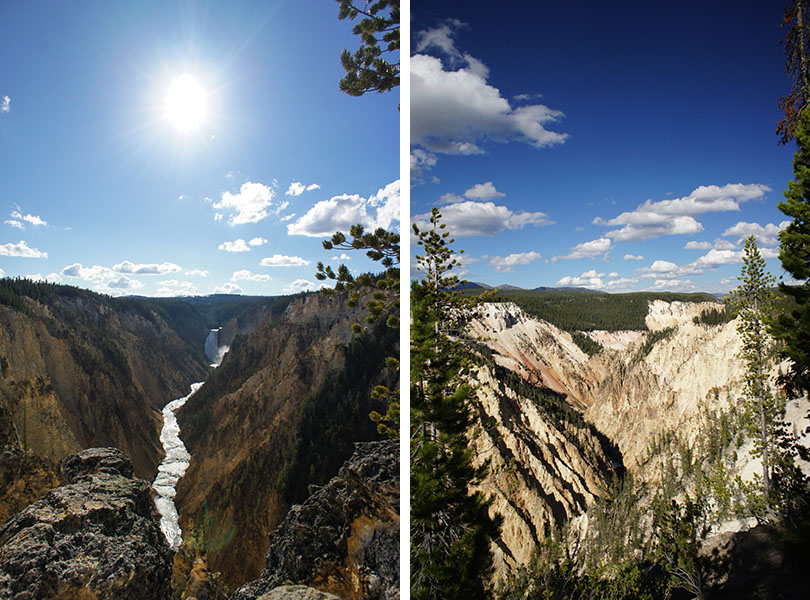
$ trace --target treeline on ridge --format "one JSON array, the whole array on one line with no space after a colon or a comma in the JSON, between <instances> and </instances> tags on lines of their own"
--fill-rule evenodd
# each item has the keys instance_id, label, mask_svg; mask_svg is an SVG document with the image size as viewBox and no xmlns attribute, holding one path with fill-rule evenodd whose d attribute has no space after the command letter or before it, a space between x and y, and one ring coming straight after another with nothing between
<instances>
[{"instance_id":1,"label":"treeline on ridge","mask_svg":"<svg viewBox=\"0 0 810 600\"><path fill-rule=\"evenodd\" d=\"M529 314L549 322L567 332L603 330L611 331L628 330L647 330L645 322L649 304L652 300L691 302L719 302L715 297L705 293L641 292L619 294L546 291L529 290L500 291L488 301L495 302L513 302Z\"/></svg>"}]
</instances>

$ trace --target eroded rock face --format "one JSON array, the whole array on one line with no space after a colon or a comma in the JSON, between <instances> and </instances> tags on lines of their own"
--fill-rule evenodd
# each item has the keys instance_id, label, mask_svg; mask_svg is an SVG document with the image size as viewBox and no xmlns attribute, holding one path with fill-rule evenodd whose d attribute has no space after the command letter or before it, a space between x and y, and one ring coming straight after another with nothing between
<instances>
[{"instance_id":1,"label":"eroded rock face","mask_svg":"<svg viewBox=\"0 0 810 600\"><path fill-rule=\"evenodd\" d=\"M585 402L590 398L594 377L590 370L588 357L573 341L570 335L547 322L536 319L523 311L514 302L487 304L480 317L470 322L468 331L470 335L478 338L493 351L493 357L496 363L513 371L531 383L548 388L567 397L570 404L585 408Z\"/></svg>"},{"instance_id":2,"label":"eroded rock face","mask_svg":"<svg viewBox=\"0 0 810 600\"><path fill-rule=\"evenodd\" d=\"M595 499L604 494L614 466L610 449L576 410L567 405L565 398L546 389L542 401L522 394L489 366L485 365L478 369L474 378L477 397L478 423L485 424L481 432L472 436L478 461L489 460L489 474L481 487L483 492L494 499L489 512L504 517L500 537L494 549L495 579L500 579L518 565L528 564L537 545L568 520L584 512Z\"/></svg>"},{"instance_id":3,"label":"eroded rock face","mask_svg":"<svg viewBox=\"0 0 810 600\"><path fill-rule=\"evenodd\" d=\"M329 483L315 490L303 504L293 506L282 523L270 536L270 546L261 578L242 587L234 596L234 600L245 600L285 598L330 598L334 596L291 596L266 594L272 589L286 583L305 584L337 595L344 600L394 600L399 598L399 442L394 440L376 442L358 443L354 454Z\"/></svg>"},{"instance_id":4,"label":"eroded rock face","mask_svg":"<svg viewBox=\"0 0 810 600\"><path fill-rule=\"evenodd\" d=\"M550 533L550 528L585 512L594 499L603 494L612 469L625 467L644 481L661 475L639 467L653 439L664 430L675 430L691 441L698 435L707 411L719 411L741 395L744 365L738 358L740 344L735 322L713 327L693 323L693 318L705 310L723 306L712 302L702 304L651 302L646 324L652 331L673 327L672 335L657 342L644 357L639 350L647 332L621 332L602 336L617 345L589 358L574 345L569 334L527 314L512 303L487 304L481 317L471 322L469 331L493 352L489 363L476 372L478 425L484 433L473 436L479 458L491 460L490 474L481 488L494 497L492 512L504 516L501 537L495 550L496 578L509 572L514 564L527 564L537 543ZM580 420L563 418L566 406L578 414ZM496 366L512 372L516 377L496 372ZM559 396L555 404L552 391Z\"/></svg>"},{"instance_id":5,"label":"eroded rock face","mask_svg":"<svg viewBox=\"0 0 810 600\"><path fill-rule=\"evenodd\" d=\"M481 337L494 354L495 363L517 373L528 382L548 388L565 395L569 404L584 411L586 419L618 445L628 468L632 468L643 456L653 437L666 429L679 428L697 433L696 423L706 408L720 409L742 394L744 364L738 358L741 347L735 321L712 327L693 323L693 318L705 310L723 308L719 303L700 303L666 302L657 300L650 303L646 324L652 330L674 328L671 336L656 343L647 356L637 356L646 332L615 332L608 338L618 344L616 349L607 349L589 358L572 342L569 334L525 313L512 302L487 305L484 317L471 323L470 332Z\"/></svg>"},{"instance_id":6,"label":"eroded rock face","mask_svg":"<svg viewBox=\"0 0 810 600\"><path fill-rule=\"evenodd\" d=\"M0 529L0 597L20 600L38 598L74 598L152 600L169 598L172 554L160 530L148 482L132 477L133 465L121 451L115 448L92 448L67 457L62 464L62 477L68 484L50 491L41 499L9 519Z\"/></svg>"}]
</instances>

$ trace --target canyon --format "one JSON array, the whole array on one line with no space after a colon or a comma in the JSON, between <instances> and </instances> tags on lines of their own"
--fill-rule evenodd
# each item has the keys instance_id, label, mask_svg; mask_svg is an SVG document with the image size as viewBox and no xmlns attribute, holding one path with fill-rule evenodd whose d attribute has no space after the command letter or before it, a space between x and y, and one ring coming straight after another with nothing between
<instances>
[{"instance_id":1,"label":"canyon","mask_svg":"<svg viewBox=\"0 0 810 600\"><path fill-rule=\"evenodd\" d=\"M309 503L308 516L345 503L345 526L333 521L287 543L290 549L346 529L331 543L335 562L319 566L320 555L310 557L313 584L337 577L348 582L338 586L345 598L398 598L398 446L386 445L345 469L333 487L326 486L356 451L355 443L380 439L368 412L387 408L369 396L372 386L395 384L397 375L385 369L385 356L398 355L398 333L379 323L356 335L351 327L368 313L346 307L346 297L328 299L317 294L270 298L114 299L76 288L17 280L2 280L0 311L0 430L4 440L0 461L0 517L8 523L0 543L0 585L15 585L16 572L34 552L28 527L71 504L77 512L67 518L87 534L64 538L62 525L49 542L78 553L65 566L71 573L65 588L54 588L51 558L42 553L43 576L26 584L30 594L89 594L98 598L162 598L207 594L209 598L227 598L235 588L260 575L272 532L299 503ZM132 544L120 547L121 582L148 577L156 586L128 592L84 576L95 554L118 542L99 533L112 527L124 536L146 527L145 547ZM138 518L129 522L117 506L128 506L136 505ZM309 588L283 590L280 597L307 597ZM78 461L90 464L80 477L64 465ZM297 568L306 570L308 562L299 559ZM378 556L372 565L362 557Z\"/></svg>"},{"instance_id":2,"label":"canyon","mask_svg":"<svg viewBox=\"0 0 810 600\"><path fill-rule=\"evenodd\" d=\"M487 303L468 324L466 335L479 343L479 359L470 380L476 390L477 421L473 438L479 465L488 460L489 475L479 488L494 499L490 512L504 517L501 535L493 547L497 581L528 564L537 548L564 525L588 529L588 513L599 500L610 498L610 483L628 471L639 484L658 484L662 475L661 461L649 458L675 451L669 446L655 448L664 435L677 440L684 447L697 447L710 419L737 406L743 395L744 363L738 357L741 347L735 321L709 326L695 321L704 311L723 308L720 303L650 301L643 331L588 331L591 338L603 344L602 350L590 356L577 346L571 334L523 311L513 303ZM760 464L741 448L736 471L750 478ZM798 426L807 411L807 401L795 401L788 406ZM644 342L658 331L660 338L650 345ZM751 522L728 526L740 528L751 526Z\"/></svg>"}]
</instances>

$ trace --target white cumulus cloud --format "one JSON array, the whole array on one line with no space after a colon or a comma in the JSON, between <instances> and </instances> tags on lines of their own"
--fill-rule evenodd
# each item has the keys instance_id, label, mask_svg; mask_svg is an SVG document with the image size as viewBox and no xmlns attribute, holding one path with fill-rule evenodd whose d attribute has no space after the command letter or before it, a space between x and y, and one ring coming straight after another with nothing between
<instances>
[{"instance_id":1,"label":"white cumulus cloud","mask_svg":"<svg viewBox=\"0 0 810 600\"><path fill-rule=\"evenodd\" d=\"M493 236L504 230L513 230L520 229L528 225L546 225L554 223L542 212L514 212L504 205L497 205L493 202L477 202L469 200L450 204L441 209L444 222L453 237L488 236ZM412 218L421 230L426 230L429 226L430 213L423 213Z\"/></svg>"},{"instance_id":2,"label":"white cumulus cloud","mask_svg":"<svg viewBox=\"0 0 810 600\"><path fill-rule=\"evenodd\" d=\"M4 112L6 113L10 111L10 104L11 100L9 96L5 94L0 102L0 112Z\"/></svg>"},{"instance_id":3,"label":"white cumulus cloud","mask_svg":"<svg viewBox=\"0 0 810 600\"><path fill-rule=\"evenodd\" d=\"M144 274L161 275L170 273L183 271L179 265L169 262L145 264L136 264L126 260L121 263L114 265L113 269L116 273L133 274Z\"/></svg>"},{"instance_id":4,"label":"white cumulus cloud","mask_svg":"<svg viewBox=\"0 0 810 600\"><path fill-rule=\"evenodd\" d=\"M347 232L352 225L359 223L370 230L378 228L391 229L393 223L399 221L400 190L400 181L396 180L382 188L368 198L364 198L356 194L345 194L318 202L294 223L287 225L288 234L315 237L331 236L337 231Z\"/></svg>"},{"instance_id":5,"label":"white cumulus cloud","mask_svg":"<svg viewBox=\"0 0 810 600\"><path fill-rule=\"evenodd\" d=\"M625 254L623 258L623 260L627 260L640 261L644 260L644 256L642 255Z\"/></svg>"},{"instance_id":6,"label":"white cumulus cloud","mask_svg":"<svg viewBox=\"0 0 810 600\"><path fill-rule=\"evenodd\" d=\"M422 54L411 56L411 142L432 153L465 155L482 154L481 144L486 140L501 142L521 141L539 148L564 142L568 135L546 129L547 125L558 121L563 117L563 113L543 105L527 105L513 108L497 89L487 83L488 71L481 63L468 55L463 59L467 66L454 70L445 68L440 59Z\"/></svg>"},{"instance_id":7,"label":"white cumulus cloud","mask_svg":"<svg viewBox=\"0 0 810 600\"><path fill-rule=\"evenodd\" d=\"M791 222L786 220L778 224L769 223L764 226L756 223L739 222L724 231L722 237L732 237L737 238L737 244L742 244L746 238L751 235L755 236L759 245L772 246L778 245L779 241L778 236L779 232L788 226Z\"/></svg>"},{"instance_id":8,"label":"white cumulus cloud","mask_svg":"<svg viewBox=\"0 0 810 600\"><path fill-rule=\"evenodd\" d=\"M240 238L234 241L226 241L219 245L217 249L222 250L229 252L248 252L251 250L246 241Z\"/></svg>"},{"instance_id":9,"label":"white cumulus cloud","mask_svg":"<svg viewBox=\"0 0 810 600\"><path fill-rule=\"evenodd\" d=\"M289 285L283 289L284 292L289 293L295 293L314 290L318 288L318 287L315 283L308 280L302 279L297 279Z\"/></svg>"},{"instance_id":10,"label":"white cumulus cloud","mask_svg":"<svg viewBox=\"0 0 810 600\"><path fill-rule=\"evenodd\" d=\"M707 250L712 248L712 243L705 241L693 241L686 242L684 249L693 250Z\"/></svg>"},{"instance_id":11,"label":"white cumulus cloud","mask_svg":"<svg viewBox=\"0 0 810 600\"><path fill-rule=\"evenodd\" d=\"M240 286L231 282L227 282L216 288L215 287L214 293L221 294L242 294L243 290Z\"/></svg>"},{"instance_id":12,"label":"white cumulus cloud","mask_svg":"<svg viewBox=\"0 0 810 600\"><path fill-rule=\"evenodd\" d=\"M85 267L80 263L74 263L63 268L60 273L62 276L82 279L99 283L105 280L107 280L116 276L116 272L107 267L96 265L89 267Z\"/></svg>"},{"instance_id":13,"label":"white cumulus cloud","mask_svg":"<svg viewBox=\"0 0 810 600\"><path fill-rule=\"evenodd\" d=\"M234 272L231 279L235 281L243 280L252 281L258 281L265 282L271 280L271 276L264 274L254 274L248 270L242 270Z\"/></svg>"},{"instance_id":14,"label":"white cumulus cloud","mask_svg":"<svg viewBox=\"0 0 810 600\"><path fill-rule=\"evenodd\" d=\"M551 261L556 262L560 259L569 259L596 258L607 254L612 249L612 241L608 238L602 237L600 238L578 244L572 248L570 253L562 256L554 257Z\"/></svg>"},{"instance_id":15,"label":"white cumulus cloud","mask_svg":"<svg viewBox=\"0 0 810 600\"><path fill-rule=\"evenodd\" d=\"M618 241L638 241L656 238L665 235L692 234L702 231L703 227L693 216L713 212L738 211L741 203L764 197L771 189L763 184L736 184L699 186L687 196L655 202L648 200L632 211L625 212L609 220L598 217L594 219L593 224L605 226L621 226L620 228L604 234Z\"/></svg>"},{"instance_id":16,"label":"white cumulus cloud","mask_svg":"<svg viewBox=\"0 0 810 600\"><path fill-rule=\"evenodd\" d=\"M463 25L457 21L448 21L444 25L418 33L417 53L411 59L411 143L432 154L439 153L465 155L480 154L484 152L482 145L487 141L503 142L520 141L539 148L564 142L568 135L552 131L545 127L563 118L563 112L538 104L513 107L497 88L487 83L490 70L481 61L457 49L453 40L454 32ZM425 54L429 49L445 56L447 66L439 58ZM428 162L422 161L422 169Z\"/></svg>"},{"instance_id":17,"label":"white cumulus cloud","mask_svg":"<svg viewBox=\"0 0 810 600\"><path fill-rule=\"evenodd\" d=\"M47 258L48 254L35 248L30 248L25 241L21 241L15 244L13 243L8 243L0 245L0 256L31 258Z\"/></svg>"},{"instance_id":18,"label":"white cumulus cloud","mask_svg":"<svg viewBox=\"0 0 810 600\"><path fill-rule=\"evenodd\" d=\"M213 208L230 211L231 215L228 220L229 225L235 225L258 222L269 216L275 194L275 190L268 186L257 182L247 182L242 185L238 194L234 194L229 191L223 193L220 202L213 204ZM282 210L286 205L282 204L277 210ZM223 218L215 216L217 220Z\"/></svg>"},{"instance_id":19,"label":"white cumulus cloud","mask_svg":"<svg viewBox=\"0 0 810 600\"><path fill-rule=\"evenodd\" d=\"M476 184L464 192L464 197L474 200L493 200L496 198L505 196L505 194L498 191L495 187L492 181L479 184Z\"/></svg>"},{"instance_id":20,"label":"white cumulus cloud","mask_svg":"<svg viewBox=\"0 0 810 600\"><path fill-rule=\"evenodd\" d=\"M119 278L108 281L105 287L121 290L130 290L139 289L145 285L140 281L128 278L122 275Z\"/></svg>"},{"instance_id":21,"label":"white cumulus cloud","mask_svg":"<svg viewBox=\"0 0 810 600\"><path fill-rule=\"evenodd\" d=\"M290 185L288 189L284 194L291 196L299 196L306 191L310 191L320 189L320 185L316 183L305 185L302 183L297 181L293 181Z\"/></svg>"},{"instance_id":22,"label":"white cumulus cloud","mask_svg":"<svg viewBox=\"0 0 810 600\"><path fill-rule=\"evenodd\" d=\"M278 267L285 267L304 266L309 265L311 261L305 259L297 256L289 256L278 254L274 254L273 256L264 258L260 261L261 266Z\"/></svg>"},{"instance_id":23,"label":"white cumulus cloud","mask_svg":"<svg viewBox=\"0 0 810 600\"><path fill-rule=\"evenodd\" d=\"M530 251L532 252L514 253L504 257L495 256L491 258L488 264L494 267L495 271L500 272L512 272L515 266L519 266L526 265L541 258L541 256L538 252Z\"/></svg>"}]
</instances>

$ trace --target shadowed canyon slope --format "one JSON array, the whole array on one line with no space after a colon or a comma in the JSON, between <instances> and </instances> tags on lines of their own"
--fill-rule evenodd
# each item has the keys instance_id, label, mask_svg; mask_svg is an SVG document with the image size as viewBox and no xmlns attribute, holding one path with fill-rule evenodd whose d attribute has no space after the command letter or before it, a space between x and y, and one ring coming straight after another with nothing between
<instances>
[{"instance_id":1,"label":"shadowed canyon slope","mask_svg":"<svg viewBox=\"0 0 810 600\"><path fill-rule=\"evenodd\" d=\"M194 326L204 330L202 318L188 306L178 302L154 303L139 299L115 299L75 288L22 281L3 280L2 299L0 306L0 407L14 444L29 454L55 463L71 452L94 446L117 446L131 458L138 476L147 479L152 477L163 453L158 434L161 423L160 409L167 401L184 394L190 381L202 380L207 370L205 356L180 335Z\"/></svg>"},{"instance_id":2,"label":"shadowed canyon slope","mask_svg":"<svg viewBox=\"0 0 810 600\"><path fill-rule=\"evenodd\" d=\"M362 319L363 311L347 309L343 298L329 299L316 294L302 297L289 305L280 317L259 327L248 336L236 336L221 365L178 413L181 435L192 457L189 468L179 485L176 500L187 545L206 550L210 567L223 573L224 580L233 587L257 576L262 568L270 532L280 523L291 506L307 498L309 484L325 484L353 452L353 442L379 438L369 416L370 410L386 410L368 396L376 384L393 385L396 375L385 368L385 356L397 356L399 332L379 323L364 334L352 335L351 324Z\"/></svg>"}]
</instances>

